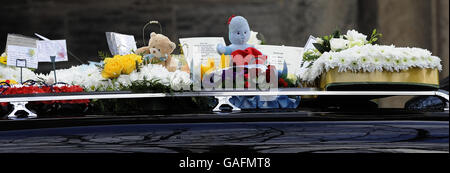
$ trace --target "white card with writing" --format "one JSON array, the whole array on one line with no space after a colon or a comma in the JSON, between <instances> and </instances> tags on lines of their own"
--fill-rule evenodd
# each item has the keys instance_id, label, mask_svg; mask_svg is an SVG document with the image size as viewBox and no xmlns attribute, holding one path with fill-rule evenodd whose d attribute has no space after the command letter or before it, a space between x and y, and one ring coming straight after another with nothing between
<instances>
[{"instance_id":1,"label":"white card with writing","mask_svg":"<svg viewBox=\"0 0 450 173\"><path fill-rule=\"evenodd\" d=\"M36 48L32 47L19 46L13 45L7 45L7 54L8 56L7 61L7 65L21 67L38 69L38 61L36 53Z\"/></svg>"},{"instance_id":2,"label":"white card with writing","mask_svg":"<svg viewBox=\"0 0 450 173\"><path fill-rule=\"evenodd\" d=\"M132 54L137 48L135 39L133 35L129 35L111 32L106 32L107 42L112 55L123 55Z\"/></svg>"},{"instance_id":3,"label":"white card with writing","mask_svg":"<svg viewBox=\"0 0 450 173\"><path fill-rule=\"evenodd\" d=\"M37 44L37 54L38 62L51 62L50 56L55 56L55 62L68 61L67 49L66 44L66 40L47 40L43 41L37 41L36 46Z\"/></svg>"},{"instance_id":4,"label":"white card with writing","mask_svg":"<svg viewBox=\"0 0 450 173\"><path fill-rule=\"evenodd\" d=\"M284 61L285 62L286 62L289 74L295 74L300 67L302 59L303 52L303 48L299 47L284 46L268 45L255 45L255 48L261 52L262 54L267 56L268 58L267 60L268 64L273 65L278 69L276 70L283 70Z\"/></svg>"},{"instance_id":5,"label":"white card with writing","mask_svg":"<svg viewBox=\"0 0 450 173\"><path fill-rule=\"evenodd\" d=\"M194 90L200 88L195 88L197 86L201 86L195 83L201 81L201 64L205 64L209 58L214 59L215 65L217 68L220 64L221 55L217 51L217 45L220 44L226 45L223 37L195 37L193 38L180 38L179 40L186 60L191 71L191 79L194 81Z\"/></svg>"},{"instance_id":6,"label":"white card with writing","mask_svg":"<svg viewBox=\"0 0 450 173\"><path fill-rule=\"evenodd\" d=\"M217 45L220 44L226 45L223 37L196 37L194 38L180 38L179 40L182 47L183 52L190 67L192 68L192 65L196 65L197 64L192 64L193 60L193 58L197 58L195 62L203 63L207 62L208 57L209 58L213 58L216 66L219 66L219 64L221 56L217 51Z\"/></svg>"}]
</instances>

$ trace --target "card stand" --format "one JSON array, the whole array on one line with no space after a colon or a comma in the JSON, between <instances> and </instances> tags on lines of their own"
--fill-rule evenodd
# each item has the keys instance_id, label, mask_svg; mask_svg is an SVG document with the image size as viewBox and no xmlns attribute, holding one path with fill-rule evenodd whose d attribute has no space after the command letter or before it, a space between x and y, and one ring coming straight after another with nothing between
<instances>
[{"instance_id":1,"label":"card stand","mask_svg":"<svg viewBox=\"0 0 450 173\"><path fill-rule=\"evenodd\" d=\"M240 111L241 109L232 104L229 100L230 100L232 96L215 96L215 97L218 101L218 102L217 106L213 109L213 112L221 112L221 111L220 107L224 105L228 105L232 107L232 111Z\"/></svg>"},{"instance_id":2,"label":"card stand","mask_svg":"<svg viewBox=\"0 0 450 173\"><path fill-rule=\"evenodd\" d=\"M12 119L14 120L19 119L16 115L17 112L23 110L21 111L25 111L28 114L26 119L37 118L37 114L36 114L32 112L26 108L26 104L29 102L11 102L11 103L13 106L13 111L8 115L8 119Z\"/></svg>"}]
</instances>

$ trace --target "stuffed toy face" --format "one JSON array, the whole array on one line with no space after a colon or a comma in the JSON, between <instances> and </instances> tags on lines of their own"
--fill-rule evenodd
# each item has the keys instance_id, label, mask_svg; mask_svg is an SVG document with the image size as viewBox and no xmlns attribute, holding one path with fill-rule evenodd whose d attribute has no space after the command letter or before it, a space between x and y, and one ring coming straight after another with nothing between
<instances>
[{"instance_id":1,"label":"stuffed toy face","mask_svg":"<svg viewBox=\"0 0 450 173\"><path fill-rule=\"evenodd\" d=\"M233 17L229 25L229 39L232 44L241 45L246 44L250 38L250 28L248 23L246 19L240 16L236 16L238 17Z\"/></svg>"},{"instance_id":2,"label":"stuffed toy face","mask_svg":"<svg viewBox=\"0 0 450 173\"><path fill-rule=\"evenodd\" d=\"M228 24L229 26L229 39L231 43L228 47L222 44L218 44L216 48L218 53L220 54L231 55L232 52L238 50L243 50L249 47L253 47L253 45L251 45L247 44L248 40L250 39L251 33L249 25L247 21L244 17L240 16L232 16L229 20Z\"/></svg>"},{"instance_id":3,"label":"stuffed toy face","mask_svg":"<svg viewBox=\"0 0 450 173\"><path fill-rule=\"evenodd\" d=\"M156 57L166 57L170 55L174 50L176 48L176 44L172 42L165 36L161 34L157 34L153 32L151 34L151 40L150 38L148 49L150 54L154 55Z\"/></svg>"},{"instance_id":4,"label":"stuffed toy face","mask_svg":"<svg viewBox=\"0 0 450 173\"><path fill-rule=\"evenodd\" d=\"M142 47L136 50L136 54L150 55L150 57L163 58L163 57L168 58L176 47L176 44L172 42L165 36L161 34L157 34L153 32L152 31L148 46Z\"/></svg>"}]
</instances>

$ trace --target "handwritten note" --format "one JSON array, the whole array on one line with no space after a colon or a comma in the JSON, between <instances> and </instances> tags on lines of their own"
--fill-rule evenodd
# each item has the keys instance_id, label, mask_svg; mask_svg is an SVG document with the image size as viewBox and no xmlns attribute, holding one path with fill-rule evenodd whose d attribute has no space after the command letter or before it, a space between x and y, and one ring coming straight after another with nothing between
<instances>
[{"instance_id":1,"label":"handwritten note","mask_svg":"<svg viewBox=\"0 0 450 173\"><path fill-rule=\"evenodd\" d=\"M137 48L135 39L133 35L129 35L112 32L106 32L107 41L110 51L112 55L125 55L133 53Z\"/></svg>"},{"instance_id":2,"label":"handwritten note","mask_svg":"<svg viewBox=\"0 0 450 173\"><path fill-rule=\"evenodd\" d=\"M296 47L285 46L267 45L255 45L255 48L259 50L263 55L267 55L268 59L268 64L273 65L279 70L283 70L283 67L285 61L288 69L288 73L295 74L300 67L302 59L303 49L304 48Z\"/></svg>"},{"instance_id":3,"label":"handwritten note","mask_svg":"<svg viewBox=\"0 0 450 173\"><path fill-rule=\"evenodd\" d=\"M37 41L37 57L39 62L51 62L50 57L51 56L56 56L55 61L58 62L64 61L68 61L67 50L66 44L66 40L50 40L48 41Z\"/></svg>"},{"instance_id":4,"label":"handwritten note","mask_svg":"<svg viewBox=\"0 0 450 173\"><path fill-rule=\"evenodd\" d=\"M7 45L7 54L8 56L7 61L7 65L12 66L22 67L31 68L37 69L38 65L38 61L36 53L36 48L30 47L11 45Z\"/></svg>"}]
</instances>

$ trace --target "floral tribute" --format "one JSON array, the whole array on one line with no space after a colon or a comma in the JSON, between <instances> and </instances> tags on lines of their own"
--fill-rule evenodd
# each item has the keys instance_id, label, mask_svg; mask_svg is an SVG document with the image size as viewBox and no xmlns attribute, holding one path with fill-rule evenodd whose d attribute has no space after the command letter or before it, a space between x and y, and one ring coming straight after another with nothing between
<instances>
[{"instance_id":1,"label":"floral tribute","mask_svg":"<svg viewBox=\"0 0 450 173\"><path fill-rule=\"evenodd\" d=\"M300 80L312 83L322 74L330 70L337 68L339 72L344 72L348 71L357 72L368 72L381 71L398 72L402 70L407 70L411 68L428 68L442 70L439 57L433 56L431 52L425 49L418 48L400 47L375 44L378 39L381 35L375 29L369 38L365 35L353 30L349 30L344 36L338 31L334 32L333 34L316 39L315 48L305 52L303 56L303 61L300 72L297 74Z\"/></svg>"},{"instance_id":2,"label":"floral tribute","mask_svg":"<svg viewBox=\"0 0 450 173\"><path fill-rule=\"evenodd\" d=\"M56 93L67 93L80 92L84 92L84 89L82 87L75 85L64 85L60 84L52 86L48 86L28 85L22 85L16 84L18 85L2 85L1 89L1 93L0 95L10 95L31 94ZM35 103L50 104L56 103L77 104L88 104L90 100L61 100L59 101L43 101L37 102ZM0 102L0 106L6 106L9 104L5 102Z\"/></svg>"}]
</instances>

